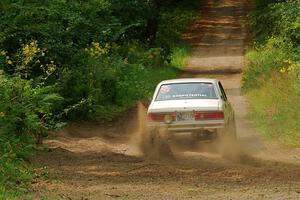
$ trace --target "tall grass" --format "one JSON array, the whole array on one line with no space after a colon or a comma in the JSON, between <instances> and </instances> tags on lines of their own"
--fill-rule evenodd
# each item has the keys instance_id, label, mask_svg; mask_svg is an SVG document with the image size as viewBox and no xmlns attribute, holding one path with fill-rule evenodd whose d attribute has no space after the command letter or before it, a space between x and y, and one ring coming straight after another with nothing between
<instances>
[{"instance_id":1,"label":"tall grass","mask_svg":"<svg viewBox=\"0 0 300 200\"><path fill-rule=\"evenodd\" d=\"M171 65L174 67L178 69L182 69L187 63L187 62L190 57L192 51L190 46L182 43L183 44L179 44L178 46L173 49L173 52L171 56Z\"/></svg>"},{"instance_id":2,"label":"tall grass","mask_svg":"<svg viewBox=\"0 0 300 200\"><path fill-rule=\"evenodd\" d=\"M264 135L290 146L300 146L300 118L298 112L300 108L299 102L300 98L300 55L300 36L299 31L300 25L299 21L300 7L300 0L289 0L285 1L269 0L257 1L255 10L250 15L250 23L252 26L252 30L254 42L247 54L248 63L246 69L243 74L243 87L247 94L251 108L250 117Z\"/></svg>"},{"instance_id":3,"label":"tall grass","mask_svg":"<svg viewBox=\"0 0 300 200\"><path fill-rule=\"evenodd\" d=\"M249 116L254 123L257 128L267 137L278 141L286 145L296 147L300 147L300 125L299 127L300 117L299 113L300 107L300 94L296 87L299 83L293 76L285 73L273 72L270 78L261 82L262 86L259 88L251 90L247 95L250 103L251 112Z\"/></svg>"},{"instance_id":4,"label":"tall grass","mask_svg":"<svg viewBox=\"0 0 300 200\"><path fill-rule=\"evenodd\" d=\"M300 93L299 68L295 61L291 59L293 52L292 46L287 42L279 38L275 38L273 37L267 41L267 43L261 46L248 51L247 56L248 63L243 74L243 88L247 95L251 109L249 116L259 130L267 137L278 141L289 146L300 146L300 116L298 112L300 109L300 104L297 103L300 101Z\"/></svg>"}]
</instances>

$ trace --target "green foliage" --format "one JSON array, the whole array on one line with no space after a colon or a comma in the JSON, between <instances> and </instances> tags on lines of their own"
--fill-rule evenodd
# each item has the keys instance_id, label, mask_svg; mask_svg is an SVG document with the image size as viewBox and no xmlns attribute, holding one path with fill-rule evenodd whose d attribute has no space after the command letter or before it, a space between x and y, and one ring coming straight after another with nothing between
<instances>
[{"instance_id":1,"label":"green foliage","mask_svg":"<svg viewBox=\"0 0 300 200\"><path fill-rule=\"evenodd\" d=\"M59 0L43 2L37 1L13 1L7 0L1 4L0 25L1 34L0 47L5 55L0 62L4 71L10 74L18 74L27 79L34 79L39 76L47 77L46 85L59 84L60 88L59 94L64 98L63 107L64 112L61 116L68 120L78 119L78 116L85 118L93 118L97 115L104 118L111 118L116 111L120 111L149 94L149 88L145 88L145 82L152 82L152 80L143 81L140 77L145 77L152 69L160 67L162 71L170 71L168 62L172 60L171 65L179 65L179 62L184 62L184 58L189 52L177 45L178 38L188 23L196 17L195 9L197 5L195 0L181 1L170 0L160 2L159 13L154 12L153 2L144 0L140 1L129 1L111 0L65 1ZM148 24L154 13L158 15L156 39L155 43L149 43ZM174 71L169 77L173 77ZM168 77L163 76L161 80Z\"/></svg>"},{"instance_id":2,"label":"green foliage","mask_svg":"<svg viewBox=\"0 0 300 200\"><path fill-rule=\"evenodd\" d=\"M14 52L19 46L19 41L27 41L33 39L39 41L43 48L47 49L49 56L58 64L63 66L74 67L78 61L73 57L94 40L102 42L111 41L118 41L124 38L136 38L143 39L139 34L143 32L144 22L147 18L144 13L148 13L146 1L130 1L126 2L117 0L95 0L81 1L77 0L73 1L56 0L52 1L21 1L23 0L13 1L8 0L3 3L4 9L1 9L0 21L1 20L0 26L3 36L0 40L0 48L7 50L9 52Z\"/></svg>"},{"instance_id":3,"label":"green foliage","mask_svg":"<svg viewBox=\"0 0 300 200\"><path fill-rule=\"evenodd\" d=\"M63 100L55 91L58 90L53 86L43 86L39 84L35 85L34 81L22 79L18 77L12 77L12 78L1 75L0 78L0 111L1 115L0 120L0 133L2 134L9 135L36 134L41 126L45 126L45 122L53 120L53 106L55 105L56 109L59 108L59 102ZM44 121L43 123L42 118Z\"/></svg>"},{"instance_id":4,"label":"green foliage","mask_svg":"<svg viewBox=\"0 0 300 200\"><path fill-rule=\"evenodd\" d=\"M256 87L260 84L260 80L264 80L269 78L272 71L278 71L282 68L287 66L286 60L290 60L296 62L300 59L299 53L300 49L300 17L300 0L256 0L256 9L251 14L251 23L255 42L252 48L247 55L248 64L243 77L244 83L244 88L249 89Z\"/></svg>"},{"instance_id":5,"label":"green foliage","mask_svg":"<svg viewBox=\"0 0 300 200\"><path fill-rule=\"evenodd\" d=\"M10 190L14 189L16 192L26 188L27 185L33 178L31 170L29 169L23 161L23 157L24 158L32 154L35 150L34 146L31 144L30 137L24 137L26 136L19 137L1 134L0 153L1 151L0 164L0 182L1 186L0 190L6 191L7 189Z\"/></svg>"},{"instance_id":6,"label":"green foliage","mask_svg":"<svg viewBox=\"0 0 300 200\"><path fill-rule=\"evenodd\" d=\"M122 46L116 46L111 49L109 54L93 54L98 51L93 47L89 48L87 53L92 54L87 57L84 72L80 70L66 70L61 74L63 96L70 97L70 106L65 107L65 114L72 119L80 119L78 116L91 119L98 118L111 119L116 114L135 104L138 101L150 95L158 82L164 79L176 77L176 71L165 62L161 54L162 48L151 48L147 49L136 43L130 43ZM155 75L151 74L158 73Z\"/></svg>"},{"instance_id":7,"label":"green foliage","mask_svg":"<svg viewBox=\"0 0 300 200\"><path fill-rule=\"evenodd\" d=\"M190 22L198 17L198 15L194 7L198 7L197 1L193 0L186 0L172 6L166 7L163 11L161 15L161 20L159 26L159 30L157 34L157 39L158 43L165 45L169 45L170 49L171 48L175 45L174 41L178 41L177 40Z\"/></svg>"},{"instance_id":8,"label":"green foliage","mask_svg":"<svg viewBox=\"0 0 300 200\"><path fill-rule=\"evenodd\" d=\"M73 0L69 1L61 0L44 1L4 0L0 2L0 154L0 198L8 196L12 187L24 188L33 175L23 161L36 150L35 143L40 141L47 131L62 127L67 120L99 119L104 120L112 119L117 114L127 109L138 101L151 95L157 83L165 79L176 77L177 71L175 67L183 66L185 58L189 53L188 47L177 43L180 35L188 23L196 17L197 0L189 0L185 1L171 0L158 1L152 0L130 0L126 1L116 0Z\"/></svg>"},{"instance_id":9,"label":"green foliage","mask_svg":"<svg viewBox=\"0 0 300 200\"><path fill-rule=\"evenodd\" d=\"M0 158L0 185L4 188L0 188L1 190L10 189L16 189L16 185L20 189L25 188L26 184L31 180L32 176L30 171L23 161L25 159L34 152L36 148L35 144L43 130L52 125L54 117L53 114L53 107L59 105L59 102L63 100L56 92L55 94L56 88L53 86L49 86L35 85L34 81L30 80L26 80L18 77L8 77L2 74L0 76Z\"/></svg>"},{"instance_id":10,"label":"green foliage","mask_svg":"<svg viewBox=\"0 0 300 200\"><path fill-rule=\"evenodd\" d=\"M256 10L251 13L251 23L255 38L257 41L262 42L266 40L271 36L281 37L291 41L295 45L299 44L300 40L300 0L292 0L282 1L268 0L267 3L262 3L258 0L259 3Z\"/></svg>"},{"instance_id":11,"label":"green foliage","mask_svg":"<svg viewBox=\"0 0 300 200\"><path fill-rule=\"evenodd\" d=\"M263 81L270 78L271 73L274 71L279 71L282 67L286 65L285 62L289 57L291 53L292 49L292 45L288 42L281 38L272 37L268 40L266 44L255 47L251 50L248 51L246 57L248 62L247 66L243 73L243 88L248 90L259 87L261 85L261 81Z\"/></svg>"},{"instance_id":12,"label":"green foliage","mask_svg":"<svg viewBox=\"0 0 300 200\"><path fill-rule=\"evenodd\" d=\"M173 48L173 52L171 56L171 65L175 67L175 68L182 69L187 64L187 60L188 60L191 54L192 50L190 46L185 44L178 44L177 46Z\"/></svg>"},{"instance_id":13,"label":"green foliage","mask_svg":"<svg viewBox=\"0 0 300 200\"><path fill-rule=\"evenodd\" d=\"M299 102L300 98L300 92L299 87L300 83L298 77L297 79L293 76L287 74L277 73L272 74L270 79L263 82L262 87L258 89L254 89L250 91L247 95L249 100L251 109L251 113L250 117L253 121L255 125L259 128L264 135L270 138L278 140L283 143L292 146L299 147L300 143L299 126L300 117L298 112L300 108L300 105L296 102Z\"/></svg>"},{"instance_id":14,"label":"green foliage","mask_svg":"<svg viewBox=\"0 0 300 200\"><path fill-rule=\"evenodd\" d=\"M247 67L243 75L243 86L246 90L250 101L251 108L251 118L262 131L267 136L281 141L288 145L299 146L300 142L299 135L299 129L298 104L300 96L299 90L300 86L299 77L300 73L300 58L299 54L300 46L300 17L300 0L265 0L263 1L257 1L257 6L255 11L251 15L251 22L254 34L254 38L255 42L252 48L247 54Z\"/></svg>"}]
</instances>

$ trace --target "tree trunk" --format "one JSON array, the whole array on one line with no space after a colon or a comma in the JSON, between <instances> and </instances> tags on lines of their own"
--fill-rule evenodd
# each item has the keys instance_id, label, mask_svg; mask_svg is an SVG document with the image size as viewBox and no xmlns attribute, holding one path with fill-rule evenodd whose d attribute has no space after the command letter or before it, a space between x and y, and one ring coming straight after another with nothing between
<instances>
[{"instance_id":1,"label":"tree trunk","mask_svg":"<svg viewBox=\"0 0 300 200\"><path fill-rule=\"evenodd\" d=\"M157 34L160 14L161 0L150 0L149 3L150 8L151 12L151 15L148 17L146 31L146 36L150 44L152 44L155 42L156 38L156 34Z\"/></svg>"}]
</instances>

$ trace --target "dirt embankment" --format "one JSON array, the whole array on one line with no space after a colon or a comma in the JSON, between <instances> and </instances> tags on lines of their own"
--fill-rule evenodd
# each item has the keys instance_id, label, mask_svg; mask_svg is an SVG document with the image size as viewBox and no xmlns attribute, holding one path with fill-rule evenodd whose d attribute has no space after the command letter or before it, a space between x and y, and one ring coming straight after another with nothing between
<instances>
[{"instance_id":1,"label":"dirt embankment","mask_svg":"<svg viewBox=\"0 0 300 200\"><path fill-rule=\"evenodd\" d=\"M178 146L173 159L148 160L139 151L138 142L144 129L143 124L143 107L129 112L114 122L106 124L89 123L72 125L59 133L52 139L46 140L51 150L40 155L32 161L42 173L49 171L48 179L42 179L33 184L33 190L28 196L37 199L45 198L50 199L300 199L300 151L296 149L285 149L262 139L251 126L246 117L247 113L247 102L241 91L241 72L244 65L244 53L248 39L247 35L246 16L251 5L245 0L209 0L203 2L201 8L202 18L194 23L183 37L188 42L193 46L193 54L182 76L187 77L214 77L221 80L235 109L238 139L238 145L235 150L241 155L238 160L231 160L225 159L221 156L217 146L205 143L201 143L191 146L188 139Z\"/></svg>"}]
</instances>

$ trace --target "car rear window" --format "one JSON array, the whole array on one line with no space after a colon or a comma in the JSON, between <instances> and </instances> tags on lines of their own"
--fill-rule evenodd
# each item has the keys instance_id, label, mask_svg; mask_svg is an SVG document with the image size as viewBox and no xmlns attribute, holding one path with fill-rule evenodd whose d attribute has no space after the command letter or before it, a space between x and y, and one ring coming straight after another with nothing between
<instances>
[{"instance_id":1,"label":"car rear window","mask_svg":"<svg viewBox=\"0 0 300 200\"><path fill-rule=\"evenodd\" d=\"M199 83L181 83L165 84L161 86L155 99L157 101L173 100L192 99L217 99L217 96L214 87L215 86L211 83L197 82Z\"/></svg>"}]
</instances>

